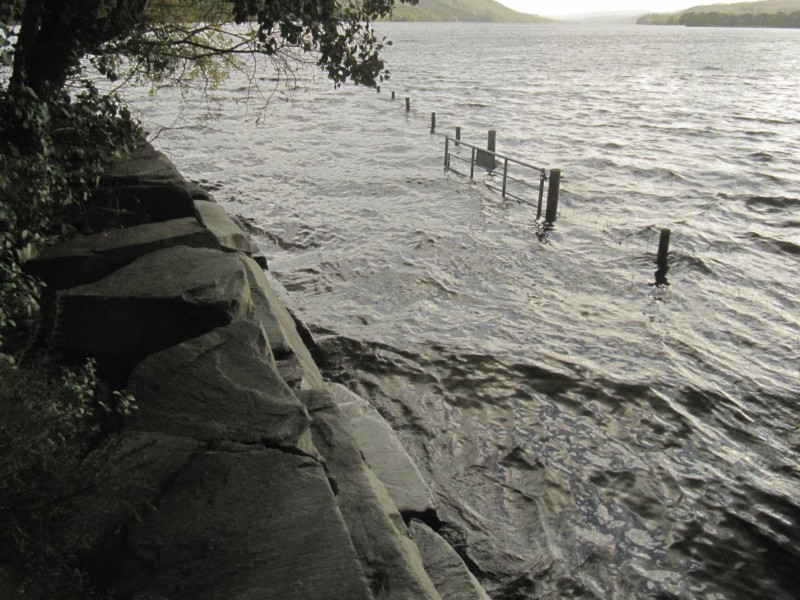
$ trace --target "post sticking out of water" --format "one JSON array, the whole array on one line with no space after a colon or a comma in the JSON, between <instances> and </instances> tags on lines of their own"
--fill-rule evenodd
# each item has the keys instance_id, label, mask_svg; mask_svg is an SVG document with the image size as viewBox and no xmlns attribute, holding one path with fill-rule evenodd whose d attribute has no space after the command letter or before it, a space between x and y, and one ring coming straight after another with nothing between
<instances>
[{"instance_id":1,"label":"post sticking out of water","mask_svg":"<svg viewBox=\"0 0 800 600\"><path fill-rule=\"evenodd\" d=\"M668 256L671 234L671 230L667 228L661 229L656 262L660 270L666 270L668 267Z\"/></svg>"},{"instance_id":2,"label":"post sticking out of water","mask_svg":"<svg viewBox=\"0 0 800 600\"><path fill-rule=\"evenodd\" d=\"M411 98L407 97L405 99L406 108L406 112L409 112L410 110L410 99Z\"/></svg>"},{"instance_id":3,"label":"post sticking out of water","mask_svg":"<svg viewBox=\"0 0 800 600\"><path fill-rule=\"evenodd\" d=\"M667 274L669 270L668 260L668 256L671 233L671 229L665 228L660 231L660 236L657 256L656 261L658 267L655 273L655 283L659 286L668 286L669 282L667 278Z\"/></svg>"},{"instance_id":4,"label":"post sticking out of water","mask_svg":"<svg viewBox=\"0 0 800 600\"><path fill-rule=\"evenodd\" d=\"M547 178L545 169L541 169L540 174L540 181L538 197L537 213L536 218L537 220L540 219L542 211L543 196L544 188L544 183Z\"/></svg>"},{"instance_id":5,"label":"post sticking out of water","mask_svg":"<svg viewBox=\"0 0 800 600\"><path fill-rule=\"evenodd\" d=\"M461 128L462 127L458 126L455 129L455 146L458 146L461 139Z\"/></svg>"},{"instance_id":6,"label":"post sticking out of water","mask_svg":"<svg viewBox=\"0 0 800 600\"><path fill-rule=\"evenodd\" d=\"M554 223L556 220L558 206L560 186L561 170L559 169L551 169L550 174L550 181L548 187L548 193L545 218L545 223Z\"/></svg>"},{"instance_id":7,"label":"post sticking out of water","mask_svg":"<svg viewBox=\"0 0 800 600\"><path fill-rule=\"evenodd\" d=\"M493 154L496 150L496 130L489 130L488 132L487 151L477 150L476 159L478 165L490 171L496 169L496 156Z\"/></svg>"},{"instance_id":8,"label":"post sticking out of water","mask_svg":"<svg viewBox=\"0 0 800 600\"><path fill-rule=\"evenodd\" d=\"M430 132L434 134L436 127L436 113L432 111L431 116L431 127Z\"/></svg>"},{"instance_id":9,"label":"post sticking out of water","mask_svg":"<svg viewBox=\"0 0 800 600\"><path fill-rule=\"evenodd\" d=\"M380 93L381 91L381 86L376 86L377 93Z\"/></svg>"},{"instance_id":10,"label":"post sticking out of water","mask_svg":"<svg viewBox=\"0 0 800 600\"><path fill-rule=\"evenodd\" d=\"M394 92L392 92L392 100L394 100Z\"/></svg>"}]
</instances>

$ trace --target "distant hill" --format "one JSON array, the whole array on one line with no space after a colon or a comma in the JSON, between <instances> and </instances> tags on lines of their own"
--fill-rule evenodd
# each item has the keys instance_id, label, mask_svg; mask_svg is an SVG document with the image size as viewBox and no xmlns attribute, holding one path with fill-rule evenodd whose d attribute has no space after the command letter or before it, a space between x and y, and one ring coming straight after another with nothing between
<instances>
[{"instance_id":1,"label":"distant hill","mask_svg":"<svg viewBox=\"0 0 800 600\"><path fill-rule=\"evenodd\" d=\"M715 4L695 6L680 12L665 14L647 14L637 20L637 24L703 26L748 27L800 28L800 0L763 0L754 2L741 2L730 4Z\"/></svg>"},{"instance_id":2,"label":"distant hill","mask_svg":"<svg viewBox=\"0 0 800 600\"><path fill-rule=\"evenodd\" d=\"M634 11L613 11L593 13L570 14L553 17L559 21L567 21L571 23L607 25L612 24L634 24L644 13L640 10Z\"/></svg>"},{"instance_id":3,"label":"distant hill","mask_svg":"<svg viewBox=\"0 0 800 600\"><path fill-rule=\"evenodd\" d=\"M397 3L389 20L394 21L431 21L454 22L462 21L471 22L497 22L536 23L551 22L551 20L534 15L519 13L492 0L419 0L419 4L415 6Z\"/></svg>"},{"instance_id":4,"label":"distant hill","mask_svg":"<svg viewBox=\"0 0 800 600\"><path fill-rule=\"evenodd\" d=\"M702 12L716 12L728 14L755 14L759 13L772 14L779 12L790 13L796 10L800 10L800 0L763 0L752 2L741 2L730 4L720 4L700 5L682 11L683 13Z\"/></svg>"}]
</instances>

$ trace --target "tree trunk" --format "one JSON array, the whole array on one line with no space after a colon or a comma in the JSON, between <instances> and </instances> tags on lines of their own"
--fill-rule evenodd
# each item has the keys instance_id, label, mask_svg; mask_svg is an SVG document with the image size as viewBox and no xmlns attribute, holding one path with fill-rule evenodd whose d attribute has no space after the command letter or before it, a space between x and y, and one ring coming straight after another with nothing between
<instances>
[{"instance_id":1,"label":"tree trunk","mask_svg":"<svg viewBox=\"0 0 800 600\"><path fill-rule=\"evenodd\" d=\"M117 0L112 3L107 0L27 0L24 5L19 37L15 49L12 83L30 86L42 98L51 91L62 89L72 71L79 66L81 58L88 52L96 51L106 42L115 38L122 38L129 34L141 17L147 0Z\"/></svg>"}]
</instances>

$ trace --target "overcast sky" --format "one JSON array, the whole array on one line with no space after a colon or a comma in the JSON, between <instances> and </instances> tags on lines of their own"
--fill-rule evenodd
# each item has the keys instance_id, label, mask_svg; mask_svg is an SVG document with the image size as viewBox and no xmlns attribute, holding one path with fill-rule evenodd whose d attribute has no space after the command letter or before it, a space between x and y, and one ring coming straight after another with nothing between
<instances>
[{"instance_id":1,"label":"overcast sky","mask_svg":"<svg viewBox=\"0 0 800 600\"><path fill-rule=\"evenodd\" d=\"M517 11L545 16L618 11L640 10L644 12L676 12L693 6L716 3L731 3L733 1L715 0L578 0L496 0Z\"/></svg>"}]
</instances>

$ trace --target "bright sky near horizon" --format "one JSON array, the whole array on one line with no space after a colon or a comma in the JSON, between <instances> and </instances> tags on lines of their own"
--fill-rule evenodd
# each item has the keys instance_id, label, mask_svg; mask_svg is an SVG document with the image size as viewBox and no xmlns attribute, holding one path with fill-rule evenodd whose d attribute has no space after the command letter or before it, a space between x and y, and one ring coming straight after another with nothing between
<instances>
[{"instance_id":1,"label":"bright sky near horizon","mask_svg":"<svg viewBox=\"0 0 800 600\"><path fill-rule=\"evenodd\" d=\"M704 4L719 3L728 4L736 1L714 0L595 0L496 0L502 4L516 11L546 16L594 13L603 12L640 10L644 12L675 12L695 6Z\"/></svg>"}]
</instances>

